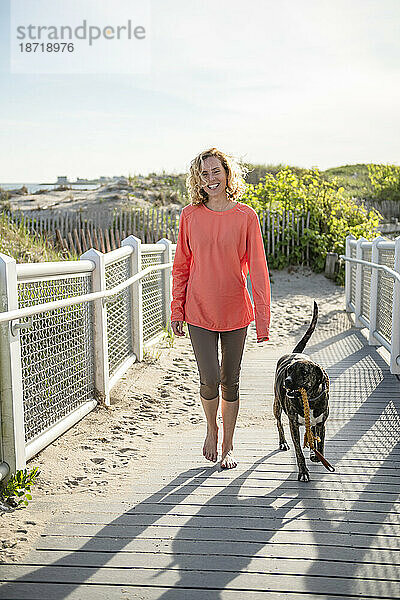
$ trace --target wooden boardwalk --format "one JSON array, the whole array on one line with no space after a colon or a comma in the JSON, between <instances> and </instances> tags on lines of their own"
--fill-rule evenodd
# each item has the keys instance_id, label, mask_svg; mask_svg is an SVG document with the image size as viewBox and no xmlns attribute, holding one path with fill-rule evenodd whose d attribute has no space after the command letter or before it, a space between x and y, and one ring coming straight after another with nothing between
<instances>
[{"instance_id":1,"label":"wooden boardwalk","mask_svg":"<svg viewBox=\"0 0 400 600\"><path fill-rule=\"evenodd\" d=\"M19 565L0 565L0 599L48 600L138 599L147 600L246 600L262 598L286 600L390 599L400 597L399 469L400 455L399 383L375 348L367 346L361 334L350 326L346 315L339 314L333 331L316 331L306 352L328 369L331 380L330 413L325 456L337 467L334 474L308 461L312 480L308 483L298 483L294 452L277 452L277 433L271 413L273 373L278 356L291 349L284 347L277 354L266 344L245 352L241 378L241 415L236 437L238 468L227 472L199 458L203 437L203 427L194 426L190 435L184 437L176 432L154 444L154 469L131 492L111 504L99 501L76 507L50 525L33 552ZM174 460L167 464L165 456L172 455Z\"/></svg>"}]
</instances>

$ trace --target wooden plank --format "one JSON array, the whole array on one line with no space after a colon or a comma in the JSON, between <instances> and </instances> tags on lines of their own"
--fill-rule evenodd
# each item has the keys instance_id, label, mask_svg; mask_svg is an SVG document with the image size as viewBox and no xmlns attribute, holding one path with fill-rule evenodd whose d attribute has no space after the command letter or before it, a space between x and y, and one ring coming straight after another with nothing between
<instances>
[{"instance_id":1,"label":"wooden plank","mask_svg":"<svg viewBox=\"0 0 400 600\"><path fill-rule=\"evenodd\" d=\"M82 249L84 254L88 249L88 243L86 239L84 226L83 228L82 226L81 231Z\"/></svg>"},{"instance_id":2,"label":"wooden plank","mask_svg":"<svg viewBox=\"0 0 400 600\"><path fill-rule=\"evenodd\" d=\"M120 538L122 548L130 540L134 538L159 539L181 539L225 541L239 541L265 544L273 537L273 542L284 543L302 543L315 544L316 536L319 544L342 546L399 549L399 537L377 533L371 534L364 532L349 531L348 523L340 523L330 528L317 522L296 528L293 524L282 524L278 518L275 525L261 529L249 529L209 526L211 527L184 525L180 526L149 524L130 526L108 525L104 526L92 525L54 525L53 532L49 527L45 533L62 537L79 537L88 541L94 536L98 538Z\"/></svg>"},{"instance_id":3,"label":"wooden plank","mask_svg":"<svg viewBox=\"0 0 400 600\"><path fill-rule=\"evenodd\" d=\"M222 490L229 486L229 491L233 494L237 494L241 488L249 492L262 486L267 486L271 491L276 490L297 490L301 493L303 493L299 484L303 484L304 488L304 482L297 482L297 475L289 480L280 482L279 487L275 485L268 485L268 479L260 477L243 478L233 483L228 484L226 480L222 479L216 482L209 481L206 479L196 479L191 482L192 487L188 487L188 492L190 490L197 489L200 485L204 488L216 487ZM336 485L327 482L315 480L315 477L307 484L308 488L311 482L319 484L313 488L320 491L320 497L325 489L332 490L336 489L338 491L346 489L344 483L349 487L347 489L357 490L360 494L364 492L365 482L361 482L358 486L354 480L345 481L337 480ZM369 485L365 491L372 493L379 493L383 492L390 493L394 492L399 493L398 488L394 489L392 484L375 483ZM185 478L176 482L176 484L187 486ZM163 485L168 485L168 481L160 481L160 489ZM265 494L268 495L267 489Z\"/></svg>"},{"instance_id":4,"label":"wooden plank","mask_svg":"<svg viewBox=\"0 0 400 600\"><path fill-rule=\"evenodd\" d=\"M362 461L368 468L381 470L397 468L400 464L400 454L391 455L389 459L387 454L380 456L374 454L372 457L364 454L364 458ZM360 453L356 455L352 453L347 456L342 453L334 452L333 453L329 445L329 458L335 461L335 466L351 468L352 465L360 465ZM261 451L257 454L250 454L242 450L240 443L236 453L238 461L238 466L251 467L255 461L263 457L265 453ZM289 450L288 452L283 452L276 455L272 459L268 459L268 464L273 465L274 467L286 464L296 465L295 455ZM181 464L189 467L199 460L200 445L197 450L192 449L191 453L185 451L185 457L179 459ZM155 459L165 459L165 453L168 449L166 446L164 452L160 451L151 452ZM308 450L305 455L307 459Z\"/></svg>"},{"instance_id":5,"label":"wooden plank","mask_svg":"<svg viewBox=\"0 0 400 600\"><path fill-rule=\"evenodd\" d=\"M105 499L101 502L86 502L83 507L80 503L74 506L70 504L66 515L76 512L101 513L108 514L116 512L120 514L138 510L142 511L149 510L146 506L176 507L177 509L189 507L203 507L203 509L211 507L216 510L220 507L227 507L240 508L239 501L252 499L251 507L257 510L285 505L290 500L296 500L298 505L310 511L321 510L329 511L339 506L344 510L356 510L360 513L381 513L386 514L390 512L397 515L400 511L400 497L395 495L396 501L390 501L391 495L380 496L374 500L361 498L356 493L350 498L346 493L346 500L338 498L338 494L334 492L321 498L319 494L310 495L300 497L296 494L290 493L270 495L266 497L262 493L249 495L243 494L234 497L238 501L238 506L233 506L231 493L206 494L196 490L188 495L174 492L168 495L161 492L149 496L145 493L138 493L129 501L112 501ZM36 501L36 508L48 510L52 507L53 503ZM206 499L209 504L205 505ZM342 502L346 503L344 508Z\"/></svg>"},{"instance_id":6,"label":"wooden plank","mask_svg":"<svg viewBox=\"0 0 400 600\"><path fill-rule=\"evenodd\" d=\"M86 236L88 247L88 249L94 248L94 244L93 243L91 234L90 227L86 227Z\"/></svg>"},{"instance_id":7,"label":"wooden plank","mask_svg":"<svg viewBox=\"0 0 400 600\"><path fill-rule=\"evenodd\" d=\"M100 248L99 240L97 234L96 228L94 228L93 231L93 236L94 248L98 250L102 250Z\"/></svg>"},{"instance_id":8,"label":"wooden plank","mask_svg":"<svg viewBox=\"0 0 400 600\"><path fill-rule=\"evenodd\" d=\"M271 439L271 430L266 430L261 438L252 428L252 440L250 443L244 436L250 430L246 426L245 430L238 424L236 431L236 436L238 439L238 449L243 456L250 457L257 459L264 458L266 462L272 459L276 460L281 458L286 460L292 453L278 450L276 441ZM348 445L348 440L338 440L337 438L328 440L330 452L334 452L337 457L341 456L356 460L354 457L364 457L366 461L374 457L384 461L390 453L390 458L400 456L400 449L395 445L384 445L383 448L378 448L375 444L373 448L366 441L362 440L352 446ZM202 458L198 445L204 443L204 435L203 431L201 435L191 438L189 443L178 439L174 440L175 455L178 455L178 451L198 459ZM156 447L165 450L171 450L170 444L160 442ZM278 433L273 423L273 434ZM273 458L267 455L274 451ZM183 456L178 459L185 460ZM209 465L208 461L203 463Z\"/></svg>"},{"instance_id":9,"label":"wooden plank","mask_svg":"<svg viewBox=\"0 0 400 600\"><path fill-rule=\"evenodd\" d=\"M306 495L304 491L300 498L297 493L290 490L275 493L272 491L266 496L259 490L252 493L239 493L234 498L239 502L251 499L253 508L263 508L267 506L281 506L292 500L296 500L296 506L300 506L310 511L324 509L329 512L332 503L337 500L344 506L362 513L377 512L398 514L400 509L399 496L386 494L372 494L362 493L361 498L359 493L346 493L346 500L342 495L341 491L331 491L323 495L323 500L320 494L310 490ZM206 502L213 506L232 506L232 493L219 488L206 491L192 488L187 495L175 491L171 488L168 492L152 493L150 497L147 493L138 493L123 502L113 501L106 497L100 507L97 503L87 502L84 507L79 504L74 505L70 503L68 507L69 512L80 512L86 510L90 512L97 512L107 514L116 510L121 514L135 508L137 506L145 506L149 503L156 503L167 506L184 506L189 505L204 506ZM36 507L40 510L49 510L54 506L47 502L36 500Z\"/></svg>"},{"instance_id":10,"label":"wooden plank","mask_svg":"<svg viewBox=\"0 0 400 600\"><path fill-rule=\"evenodd\" d=\"M44 534L89 536L98 535L107 537L120 535L133 537L138 534L147 533L151 530L155 536L158 530L163 537L173 531L178 530L182 532L186 531L187 535L204 535L206 539L214 539L214 534L220 536L232 536L231 539L236 539L241 536L245 539L256 540L265 538L266 532L280 530L280 532L318 532L342 536L349 534L351 525L353 525L356 533L364 524L353 524L343 520L333 521L328 519L312 521L306 519L301 521L295 517L291 519L266 517L262 519L242 518L234 519L228 515L223 519L214 517L198 516L133 514L129 516L129 524L123 516L110 523L59 523L55 522L45 528ZM382 524L379 529L379 537L391 535L393 527Z\"/></svg>"},{"instance_id":11,"label":"wooden plank","mask_svg":"<svg viewBox=\"0 0 400 600\"><path fill-rule=\"evenodd\" d=\"M333 567L333 577L321 577L316 573L312 575L271 573L249 573L225 570L205 571L189 571L174 569L160 571L156 569L130 569L53 566L46 566L36 569L22 565L3 565L1 577L3 581L12 581L16 578L20 581L52 583L74 583L78 585L82 583L122 585L130 587L152 586L156 583L158 587L215 590L256 590L264 592L273 591L283 592L289 589L293 592L304 593L346 594L350 593L363 594L365 598L396 598L398 593L398 581L391 581L372 578L342 578L340 572Z\"/></svg>"},{"instance_id":12,"label":"wooden plank","mask_svg":"<svg viewBox=\"0 0 400 600\"><path fill-rule=\"evenodd\" d=\"M106 251L109 252L112 250L109 234L109 229L105 229L104 233L106 246Z\"/></svg>"},{"instance_id":13,"label":"wooden plank","mask_svg":"<svg viewBox=\"0 0 400 600\"><path fill-rule=\"evenodd\" d=\"M398 466L400 455L396 452L392 452L382 449L381 454L377 451L370 455L365 450L353 451L345 446L341 453L338 447L333 447L328 439L325 449L326 455L335 462L335 466L339 467L350 467L356 464L364 464L370 468L374 468L380 470L391 469ZM295 468L296 462L293 447L293 442L288 434L288 442L291 446L288 452L278 453L276 446L271 448L260 448L259 454L252 455L244 448L240 442L237 442L235 451L238 461L238 467L249 469L258 461L262 460L267 453L271 453L277 451L276 458L270 463L276 470L280 470L279 466L290 465ZM182 463L187 469L194 468L216 468L217 464L212 466L207 462L203 458L201 454L202 442L199 440L194 443L193 455L189 455ZM154 453L155 458L165 458L168 447L163 454L161 450ZM182 447L175 451L184 453L186 448ZM309 454L308 449L304 454L307 461ZM325 477L330 476L325 470ZM269 464L269 459L268 462L263 462L264 465Z\"/></svg>"},{"instance_id":14,"label":"wooden plank","mask_svg":"<svg viewBox=\"0 0 400 600\"><path fill-rule=\"evenodd\" d=\"M251 505L247 506L244 500L242 506L232 507L225 505L221 507L215 507L211 505L202 507L187 505L183 508L172 505L146 505L134 508L123 514L117 513L76 512L70 513L62 513L54 518L53 523L65 523L108 524L114 519L119 524L133 525L141 521L138 515L146 515L150 521L155 521L159 524L164 523L161 517L165 516L166 524L174 524L176 519L185 521L189 516L208 527L209 519L216 518L215 523L228 519L232 520L230 527L249 527L249 523L254 523L254 528L258 528L260 521L263 525L267 519L296 519L297 522L306 521L312 523L317 520L328 520L333 523L347 522L358 531L365 525L372 528L378 529L380 533L388 531L400 537L400 514L393 513L387 514L380 512L359 512L356 508L352 510L335 510L330 507L322 510L305 508L301 505L289 509L285 507L263 507L258 510Z\"/></svg>"},{"instance_id":15,"label":"wooden plank","mask_svg":"<svg viewBox=\"0 0 400 600\"><path fill-rule=\"evenodd\" d=\"M73 584L60 584L46 583L45 588L43 584L27 583L11 583L0 586L0 599L7 600L45 600L67 599L72 600L98 600L103 598L109 600L119 600L123 599L136 600L167 600L168 594L170 600L210 600L214 598L220 600L253 600L266 596L263 592L240 590L217 590L216 595L211 595L210 590L198 589L183 589L173 588L172 597L167 588L158 586L133 588L120 585L90 585L82 584L78 586ZM299 593L268 591L268 600L299 600ZM311 600L343 600L343 596L320 594L306 595ZM346 594L346 600L360 600L360 595ZM372 596L364 596L365 599Z\"/></svg>"},{"instance_id":16,"label":"wooden plank","mask_svg":"<svg viewBox=\"0 0 400 600\"><path fill-rule=\"evenodd\" d=\"M103 231L100 227L99 232L100 249L102 253L106 253L105 240L104 242Z\"/></svg>"},{"instance_id":17,"label":"wooden plank","mask_svg":"<svg viewBox=\"0 0 400 600\"><path fill-rule=\"evenodd\" d=\"M384 510L376 510L382 508L379 503L373 503L375 509L365 510L360 510L358 502L343 504L343 500L338 501L320 502L319 506L315 500L303 501L294 498L283 501L280 507L276 501L273 505L268 497L264 503L260 502L258 505L251 500L240 499L234 504L228 502L225 498L223 503L218 501L218 497L212 497L204 505L204 497L199 497L199 503L193 503L192 498L182 498L182 502L173 498L168 502L142 502L134 506L130 506L125 512L118 512L110 504L107 512L104 505L98 510L89 511L87 507L80 510L70 511L64 511L55 517L54 522L63 523L69 522L80 523L105 523L118 518L118 522L123 518L128 522L131 515L143 514L160 515L164 514L220 517L243 518L247 517L262 519L266 517L281 518L296 518L302 520L326 519L328 514L331 521L345 520L353 522L385 523L400 524L400 507L395 508L389 503L384 503Z\"/></svg>"},{"instance_id":18,"label":"wooden plank","mask_svg":"<svg viewBox=\"0 0 400 600\"><path fill-rule=\"evenodd\" d=\"M56 234L57 245L58 244L60 250L62 251L64 250L64 246L63 241L60 230L57 227L55 232Z\"/></svg>"},{"instance_id":19,"label":"wooden plank","mask_svg":"<svg viewBox=\"0 0 400 600\"><path fill-rule=\"evenodd\" d=\"M294 466L282 466L282 469L258 470L250 468L247 472L239 473L235 476L220 470L209 473L196 475L196 483L201 481L206 485L212 484L215 480L226 483L234 479L237 484L242 483L245 487L250 483L259 485L263 485L273 477L275 482L284 482L289 479L297 480L297 470ZM386 487L383 491L400 492L400 482L399 477L372 473L371 476L362 473L342 472L337 471L333 473L329 473L329 483L336 483L342 482L345 484L368 484L372 486L377 486L382 485ZM327 478L326 471L322 465L317 463L308 462L307 465L310 470L311 477L315 481L329 485ZM186 481L185 476L181 476L178 469L173 470L172 466L158 481L164 483L166 478L176 476L179 481ZM147 481L148 475L143 475L143 481ZM304 487L304 482L299 482ZM309 485L310 481L305 485Z\"/></svg>"},{"instance_id":20,"label":"wooden plank","mask_svg":"<svg viewBox=\"0 0 400 600\"><path fill-rule=\"evenodd\" d=\"M238 556L230 555L205 553L199 561L199 554L186 553L177 557L172 554L159 552L155 543L151 551L144 553L126 553L79 552L71 553L67 551L37 551L30 554L29 559L22 564L29 566L48 564L66 567L115 568L119 569L126 568L163 570L174 569L177 562L180 569L195 571L231 571L242 572L246 560L245 573L282 574L283 560L285 561L284 569L286 574L294 575L309 572L313 567L313 560L305 557L299 558L266 557L251 553L247 556L242 554ZM318 574L322 577L329 577L338 573L341 577L358 578L385 579L389 581L400 581L399 565L356 563L352 560L345 561L339 560L321 560L318 566Z\"/></svg>"},{"instance_id":21,"label":"wooden plank","mask_svg":"<svg viewBox=\"0 0 400 600\"><path fill-rule=\"evenodd\" d=\"M288 474L292 474L296 469L296 465L294 461L282 461L282 463L275 463L271 464L263 463L257 465L250 463L245 463L239 462L239 452L237 452L238 456L238 465L233 474L227 474L222 469L203 476L210 478L236 478L250 471L249 476L255 475L258 477L264 477L264 474L269 474L276 480L285 479ZM368 481L373 478L375 482L379 482L383 479L385 483L400 484L400 474L396 467L389 466L390 462L383 472L380 466L375 466L365 465L361 466L341 464L339 469L334 473L329 473L329 480L334 481L339 477L357 478L362 476ZM182 471L179 467L171 465L169 469L164 472L164 476L178 474ZM318 469L328 478L327 472L321 464L311 462L311 464L307 463L309 467ZM332 458L331 454L328 455Z\"/></svg>"},{"instance_id":22,"label":"wooden plank","mask_svg":"<svg viewBox=\"0 0 400 600\"><path fill-rule=\"evenodd\" d=\"M209 471L197 476L214 479L237 479L243 476L267 478L268 474L277 481L282 480L296 473L296 464L292 457L273 463L262 462L258 464L256 458L254 463L241 461L240 451L237 449L238 464L233 473L227 473L220 469L218 463L210 467L201 459L194 457L192 462L188 461L188 465L192 464L194 468L203 468ZM400 478L395 466L388 460L384 469L379 464L358 466L354 463L350 464L339 463L340 459L330 452L328 447L325 451L326 456L333 460L338 469L333 473L329 472L319 463L307 462L309 468L316 474L323 475L325 481L336 481L341 477L354 480L371 481L396 484L400 484ZM172 463L163 473L163 477L181 475L181 469ZM308 462L309 451L304 454ZM287 441L291 444L291 438Z\"/></svg>"},{"instance_id":23,"label":"wooden plank","mask_svg":"<svg viewBox=\"0 0 400 600\"><path fill-rule=\"evenodd\" d=\"M295 490L302 496L310 492L312 498L316 492L321 497L326 491L338 494L358 491L358 495L368 493L370 498L374 496L378 498L377 494L385 494L386 496L393 494L398 498L398 492L394 492L393 487L389 485L370 486L366 489L364 485L357 486L352 482L338 482L334 485L325 481L320 482L313 480L307 483L307 486L293 478L282 482L278 486L272 484L268 485L267 480L263 483L261 495L267 494L273 497L284 495L284 492ZM260 494L260 484L256 481L249 485L246 480L233 484L229 484L228 490L225 482L219 481L211 483L204 479L201 483L202 489L205 493L213 494L217 492L229 495L247 494L252 496ZM199 482L192 480L190 484L185 483L184 478L179 484L178 480L175 485L164 484L162 488L165 493L174 491L178 485L185 484L186 493L199 489ZM155 493L160 490L160 486L156 485L154 489ZM146 482L140 486L144 489ZM319 485L312 486L313 482ZM125 497L129 500L129 494ZM150 484L148 489L152 488Z\"/></svg>"},{"instance_id":24,"label":"wooden plank","mask_svg":"<svg viewBox=\"0 0 400 600\"><path fill-rule=\"evenodd\" d=\"M111 250L115 250L117 247L114 235L114 231L113 227L108 231L110 231L111 249Z\"/></svg>"},{"instance_id":25,"label":"wooden plank","mask_svg":"<svg viewBox=\"0 0 400 600\"><path fill-rule=\"evenodd\" d=\"M68 232L67 237L68 237L69 249L72 252L76 251L75 250L74 243L72 236L70 232Z\"/></svg>"},{"instance_id":26,"label":"wooden plank","mask_svg":"<svg viewBox=\"0 0 400 600\"><path fill-rule=\"evenodd\" d=\"M73 251L74 251L79 257L81 253L80 250L81 250L79 240L76 229L74 227L71 232L67 233L70 240L70 245Z\"/></svg>"},{"instance_id":27,"label":"wooden plank","mask_svg":"<svg viewBox=\"0 0 400 600\"><path fill-rule=\"evenodd\" d=\"M184 553L194 549L194 545L201 553L201 548L208 547L210 552L217 553L223 545L225 554L230 554L228 547L236 554L252 554L265 551L274 553L281 552L280 557L293 556L293 548L303 548L311 555L317 553L317 556L330 556L330 551L338 553L342 556L343 549L348 549L352 551L354 560L359 560L368 553L387 553L388 561L391 562L394 554L398 553L398 544L386 545L385 540L377 540L371 545L365 543L372 541L361 536L335 537L320 533L317 538L311 533L302 533L301 540L293 537L293 533L278 533L263 542L245 539L199 539L183 535L178 538L171 536L158 537L154 536L142 536L118 538L114 537L88 537L45 535L38 540L37 550L68 550L114 552L133 552L148 551L156 543L159 549L167 552L169 547L173 547L175 552L178 544L180 550ZM375 562L384 562L382 558L383 554L379 554L380 559ZM273 549L277 546L277 550Z\"/></svg>"},{"instance_id":28,"label":"wooden plank","mask_svg":"<svg viewBox=\"0 0 400 600\"><path fill-rule=\"evenodd\" d=\"M332 546L305 544L282 544L270 542L262 546L247 542L229 542L207 541L179 540L179 552L184 555L205 555L240 556L272 558L319 560L323 561L338 560L338 552L342 561L383 564L399 566L400 561L399 554L396 550L362 548L358 550L352 547L342 546ZM136 539L121 547L117 540L109 540L102 538L95 538L82 546L82 538L62 538L55 536L45 536L40 543L40 549L32 551L24 562L28 564L54 564L57 552L72 556L71 552L77 551L76 556L93 553L101 554L107 556L126 553L147 554L154 552L172 555L176 552L175 540L162 540Z\"/></svg>"}]
</instances>

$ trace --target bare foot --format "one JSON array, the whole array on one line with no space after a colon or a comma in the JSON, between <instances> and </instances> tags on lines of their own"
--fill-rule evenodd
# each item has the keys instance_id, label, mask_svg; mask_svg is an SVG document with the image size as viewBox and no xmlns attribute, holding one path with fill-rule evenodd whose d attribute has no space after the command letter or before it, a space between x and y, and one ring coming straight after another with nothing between
<instances>
[{"instance_id":1,"label":"bare foot","mask_svg":"<svg viewBox=\"0 0 400 600\"><path fill-rule=\"evenodd\" d=\"M218 428L214 429L207 429L207 433L203 448L203 454L206 459L216 463L217 459Z\"/></svg>"},{"instance_id":2,"label":"bare foot","mask_svg":"<svg viewBox=\"0 0 400 600\"><path fill-rule=\"evenodd\" d=\"M238 465L234 457L233 452L233 448L229 449L231 450L226 451L222 451L222 456L220 465L222 470L223 469L229 469L234 468Z\"/></svg>"}]
</instances>

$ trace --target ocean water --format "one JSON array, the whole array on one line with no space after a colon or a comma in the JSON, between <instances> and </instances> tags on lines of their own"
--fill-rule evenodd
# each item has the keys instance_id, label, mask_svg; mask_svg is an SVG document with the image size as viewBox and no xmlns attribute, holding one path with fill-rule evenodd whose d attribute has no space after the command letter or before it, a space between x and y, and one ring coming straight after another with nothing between
<instances>
[{"instance_id":1,"label":"ocean water","mask_svg":"<svg viewBox=\"0 0 400 600\"><path fill-rule=\"evenodd\" d=\"M59 184L49 184L27 183L0 183L0 187L4 190L18 189L22 187L22 186L26 186L29 194L31 194L41 189L51 190L59 186ZM67 184L71 185L72 189L81 190L87 189L89 190L96 189L100 184Z\"/></svg>"}]
</instances>

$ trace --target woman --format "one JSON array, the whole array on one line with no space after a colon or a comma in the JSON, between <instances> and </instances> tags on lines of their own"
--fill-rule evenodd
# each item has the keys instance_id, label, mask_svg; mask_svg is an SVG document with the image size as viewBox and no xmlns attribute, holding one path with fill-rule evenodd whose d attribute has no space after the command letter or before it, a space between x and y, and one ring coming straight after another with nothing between
<instances>
[{"instance_id":1,"label":"woman","mask_svg":"<svg viewBox=\"0 0 400 600\"><path fill-rule=\"evenodd\" d=\"M221 410L223 425L221 468L234 468L237 464L233 454L233 438L239 406L239 379L241 363L248 325L255 319L258 343L269 339L270 310L270 283L265 253L258 216L254 209L238 200L246 187L243 177L245 170L230 156L213 147L197 155L191 163L187 184L191 203L182 209L176 250L172 272L173 277L171 311L171 326L175 335L183 337L183 322L187 323L200 377L200 397L207 421L207 432L203 450L204 457L213 462L217 461L219 388L221 383ZM250 271L255 313L246 286L246 278ZM218 337L221 341L222 360L220 366L218 358Z\"/></svg>"}]
</instances>

